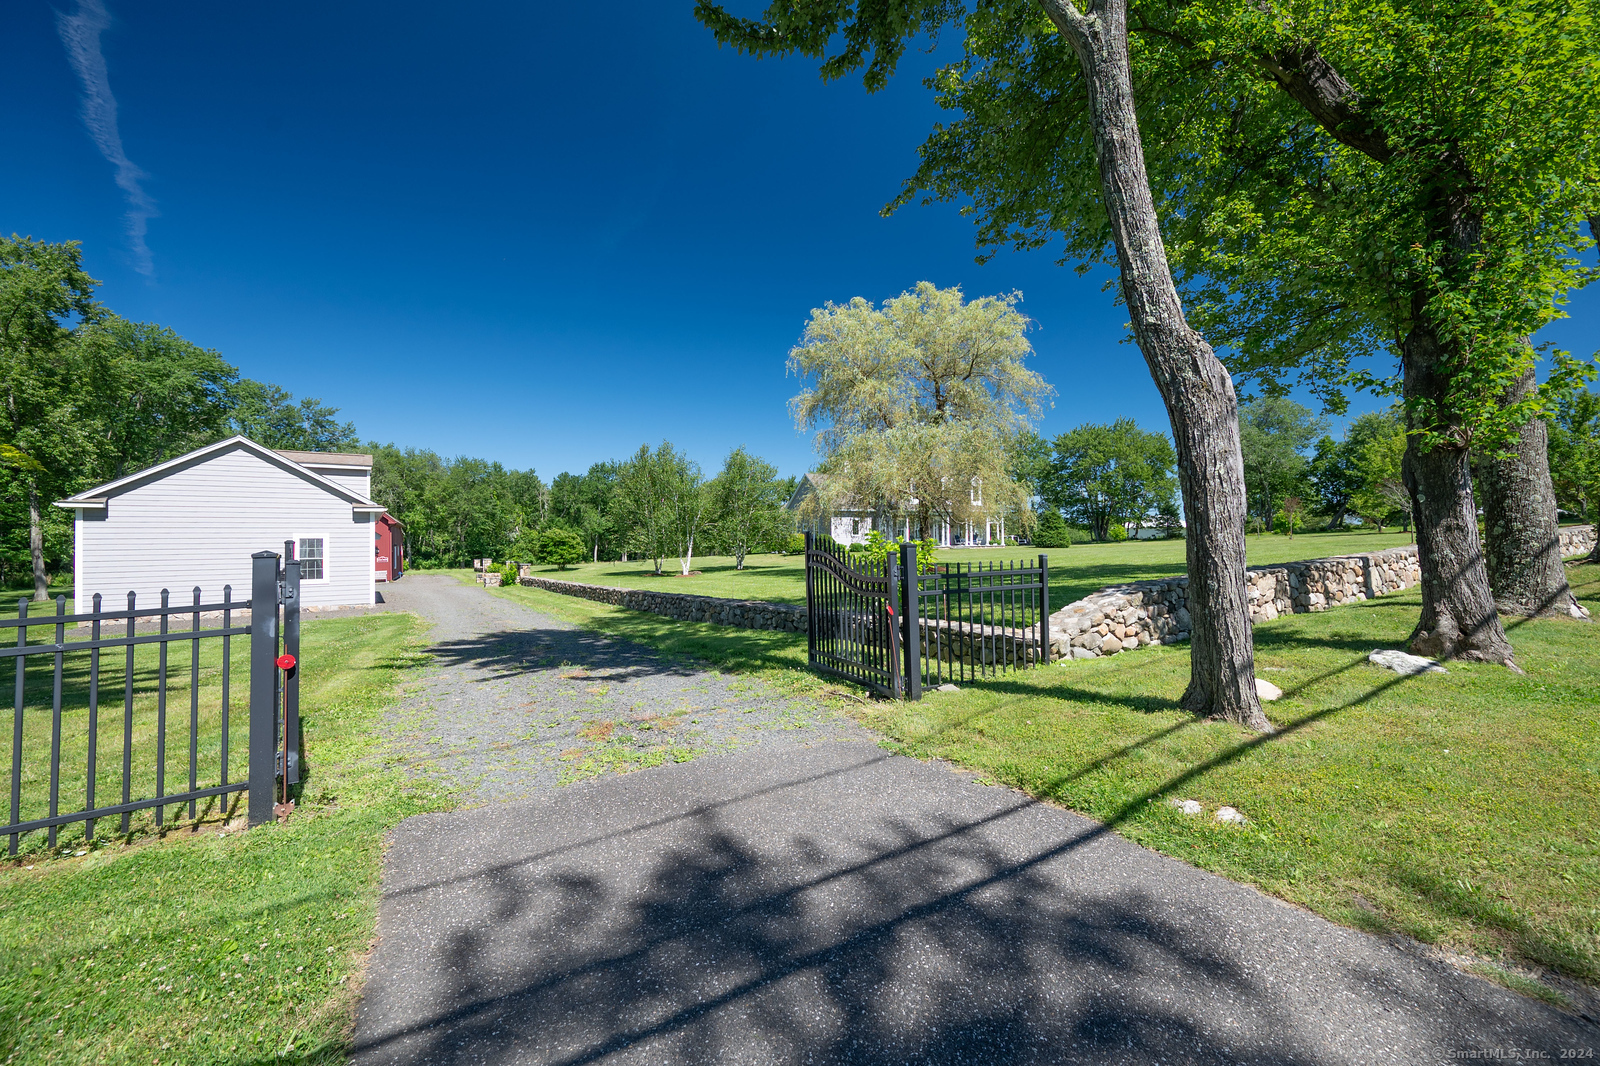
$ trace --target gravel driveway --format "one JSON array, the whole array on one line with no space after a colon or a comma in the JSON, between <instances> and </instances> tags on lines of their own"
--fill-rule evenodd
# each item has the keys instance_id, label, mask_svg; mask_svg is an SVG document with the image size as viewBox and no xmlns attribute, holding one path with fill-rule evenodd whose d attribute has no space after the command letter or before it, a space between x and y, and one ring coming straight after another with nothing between
<instances>
[{"instance_id":1,"label":"gravel driveway","mask_svg":"<svg viewBox=\"0 0 1600 1066\"><path fill-rule=\"evenodd\" d=\"M770 685L669 660L650 648L590 633L442 574L414 573L383 589L386 609L414 612L433 624L429 639L433 664L388 722L397 746L418 772L436 775L472 802L504 801L532 796L549 787L603 774L757 746L796 747L839 739L862 739L869 734L838 712L776 692Z\"/></svg>"}]
</instances>

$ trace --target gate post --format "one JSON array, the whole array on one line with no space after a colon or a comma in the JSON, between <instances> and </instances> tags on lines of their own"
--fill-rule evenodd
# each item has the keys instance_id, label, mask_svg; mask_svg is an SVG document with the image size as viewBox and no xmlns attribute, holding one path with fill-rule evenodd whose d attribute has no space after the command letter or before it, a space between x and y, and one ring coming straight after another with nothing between
<instances>
[{"instance_id":1,"label":"gate post","mask_svg":"<svg viewBox=\"0 0 1600 1066\"><path fill-rule=\"evenodd\" d=\"M816 665L817 631L817 613L810 556L813 548L813 532L807 529L804 533L804 567L807 609L808 665L812 667Z\"/></svg>"},{"instance_id":2,"label":"gate post","mask_svg":"<svg viewBox=\"0 0 1600 1066\"><path fill-rule=\"evenodd\" d=\"M922 698L922 683L919 610L920 606L917 545L908 542L901 546L902 565L901 610L903 633L905 694L907 699L915 701Z\"/></svg>"},{"instance_id":3,"label":"gate post","mask_svg":"<svg viewBox=\"0 0 1600 1066\"><path fill-rule=\"evenodd\" d=\"M898 559L894 553L887 553L885 557L885 575L886 583L884 603L889 617L886 632L888 646L886 658L890 676L890 688L893 699L903 699L905 695L905 680L902 669L901 628L895 616L898 612L896 602L900 595L900 585Z\"/></svg>"},{"instance_id":4,"label":"gate post","mask_svg":"<svg viewBox=\"0 0 1600 1066\"><path fill-rule=\"evenodd\" d=\"M252 583L250 641L250 698L248 790L248 823L251 827L273 820L277 730L276 695L276 660L278 653L278 554L263 550L252 555Z\"/></svg>"},{"instance_id":5,"label":"gate post","mask_svg":"<svg viewBox=\"0 0 1600 1066\"><path fill-rule=\"evenodd\" d=\"M1049 665L1051 653L1050 642L1049 574L1047 554L1041 553L1038 558L1041 582L1040 597L1040 632L1041 640L1040 665Z\"/></svg>"},{"instance_id":6,"label":"gate post","mask_svg":"<svg viewBox=\"0 0 1600 1066\"><path fill-rule=\"evenodd\" d=\"M300 722L298 707L298 675L300 662L300 591L302 563L294 558L294 541L286 541L283 587L283 618L282 623L284 652L294 658L296 664L284 672L283 721L285 761L283 771L286 785L299 784Z\"/></svg>"}]
</instances>

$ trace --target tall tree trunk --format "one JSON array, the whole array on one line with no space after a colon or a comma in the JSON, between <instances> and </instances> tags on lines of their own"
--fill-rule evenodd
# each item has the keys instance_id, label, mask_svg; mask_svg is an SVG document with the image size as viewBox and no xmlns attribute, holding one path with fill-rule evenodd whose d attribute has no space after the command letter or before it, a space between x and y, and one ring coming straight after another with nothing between
<instances>
[{"instance_id":1,"label":"tall tree trunk","mask_svg":"<svg viewBox=\"0 0 1600 1066\"><path fill-rule=\"evenodd\" d=\"M1478 530L1469 454L1465 444L1437 445L1424 451L1410 435L1402 465L1402 477L1412 498L1421 573L1422 613L1408 643L1413 653L1441 658L1491 662L1515 667L1512 649L1498 615L1490 588ZM1448 385L1447 371L1443 365L1447 354L1418 306L1414 326L1403 342L1404 393L1407 399L1443 401Z\"/></svg>"},{"instance_id":2,"label":"tall tree trunk","mask_svg":"<svg viewBox=\"0 0 1600 1066\"><path fill-rule=\"evenodd\" d=\"M1254 677L1253 648L1246 590L1244 525L1246 502L1236 396L1229 373L1207 344L1186 322L1162 242L1146 173L1128 61L1125 0L1097 0L1084 15L1068 0L1040 0L1042 7L1077 54L1088 88L1103 198L1118 254L1122 289L1137 340L1168 411L1172 427L1188 529L1186 540L1191 626L1191 680L1181 702L1184 709L1227 719L1264 732L1272 728L1262 711Z\"/></svg>"},{"instance_id":3,"label":"tall tree trunk","mask_svg":"<svg viewBox=\"0 0 1600 1066\"><path fill-rule=\"evenodd\" d=\"M37 602L48 602L48 575L45 568L43 550L42 522L36 481L30 476L27 480L30 529L29 540L34 590L33 599Z\"/></svg>"},{"instance_id":4,"label":"tall tree trunk","mask_svg":"<svg viewBox=\"0 0 1600 1066\"><path fill-rule=\"evenodd\" d=\"M1589 612L1579 604L1568 584L1561 557L1556 499L1549 468L1547 427L1542 418L1532 418L1520 428L1505 457L1485 456L1478 463L1479 486L1482 491L1488 576L1498 611L1502 614L1526 616L1564 616L1586 620ZM1538 388L1532 366L1504 395L1502 402L1507 405L1521 402Z\"/></svg>"}]
</instances>

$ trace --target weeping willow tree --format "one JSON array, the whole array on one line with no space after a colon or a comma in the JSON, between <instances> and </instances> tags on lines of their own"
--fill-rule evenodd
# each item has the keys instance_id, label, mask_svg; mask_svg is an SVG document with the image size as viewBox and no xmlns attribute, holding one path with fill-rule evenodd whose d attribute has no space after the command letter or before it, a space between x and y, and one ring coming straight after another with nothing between
<instances>
[{"instance_id":1,"label":"weeping willow tree","mask_svg":"<svg viewBox=\"0 0 1600 1066\"><path fill-rule=\"evenodd\" d=\"M861 297L813 310L801 343L790 351L789 369L807 384L790 403L798 428L815 432L824 475L819 492L807 501L813 509L856 509L910 518L925 531L942 522L958 524L1009 515L1019 528L1031 523L1028 489L1012 477L1012 450L1044 411L1054 390L1024 362L1033 352L1026 336L1031 322L1016 309L1020 293L965 300L959 286L945 289L924 282L877 307Z\"/></svg>"}]
</instances>

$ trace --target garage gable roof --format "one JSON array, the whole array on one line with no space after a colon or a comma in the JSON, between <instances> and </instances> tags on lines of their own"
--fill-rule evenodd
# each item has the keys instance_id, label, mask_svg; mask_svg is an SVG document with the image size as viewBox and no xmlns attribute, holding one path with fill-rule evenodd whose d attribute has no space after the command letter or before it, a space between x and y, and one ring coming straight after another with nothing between
<instances>
[{"instance_id":1,"label":"garage gable roof","mask_svg":"<svg viewBox=\"0 0 1600 1066\"><path fill-rule=\"evenodd\" d=\"M54 504L61 508L98 510L106 507L108 498L166 476L180 469L199 464L224 453L236 450L249 451L271 464L300 476L337 497L350 503L354 512L382 514L385 509L367 497L274 450L265 447L241 435L236 435L122 478L85 490ZM310 456L318 453L295 453Z\"/></svg>"}]
</instances>

